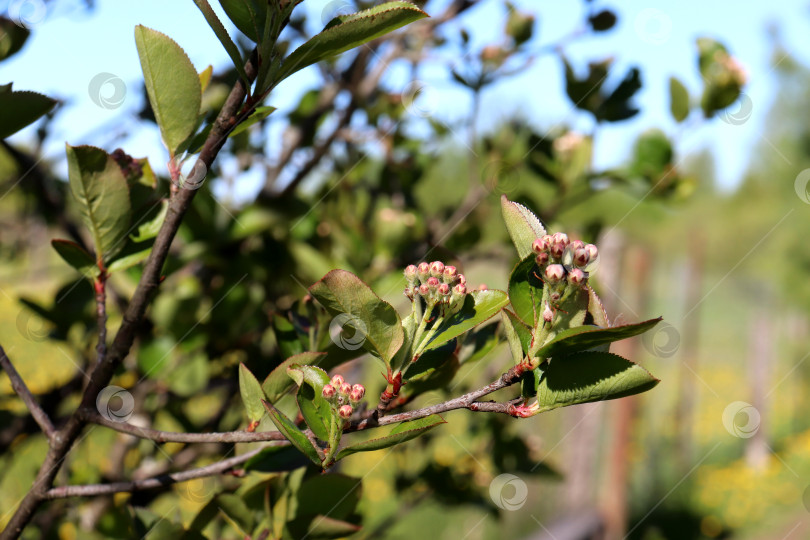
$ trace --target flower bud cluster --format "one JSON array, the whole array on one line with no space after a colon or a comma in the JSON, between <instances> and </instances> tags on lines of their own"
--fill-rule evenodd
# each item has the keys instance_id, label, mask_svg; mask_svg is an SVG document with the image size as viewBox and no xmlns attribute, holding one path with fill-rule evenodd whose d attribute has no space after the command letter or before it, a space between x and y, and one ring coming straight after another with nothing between
<instances>
[{"instance_id":1,"label":"flower bud cluster","mask_svg":"<svg viewBox=\"0 0 810 540\"><path fill-rule=\"evenodd\" d=\"M595 270L598 259L598 248L592 244L586 244L580 240L570 241L566 234L558 232L552 235L544 235L533 242L532 249L536 255L536 262L540 271L540 275L545 282L554 285L565 280L570 284L576 286L582 286L586 284L589 274Z\"/></svg>"},{"instance_id":2,"label":"flower bud cluster","mask_svg":"<svg viewBox=\"0 0 810 540\"><path fill-rule=\"evenodd\" d=\"M404 293L412 302L421 296L428 306L440 305L454 311L461 307L468 292L467 282L465 276L459 272L455 266L447 265L440 261L435 261L431 263L423 262L418 265L409 265L404 272L407 283ZM486 285L481 285L478 290L486 290Z\"/></svg>"},{"instance_id":3,"label":"flower bud cluster","mask_svg":"<svg viewBox=\"0 0 810 540\"><path fill-rule=\"evenodd\" d=\"M339 414L342 418L347 419L352 415L354 409L363 398L365 393L365 389L363 385L359 384L352 385L346 382L341 374L334 375L329 383L323 386L322 392L322 396L326 399L333 405L337 406Z\"/></svg>"}]
</instances>

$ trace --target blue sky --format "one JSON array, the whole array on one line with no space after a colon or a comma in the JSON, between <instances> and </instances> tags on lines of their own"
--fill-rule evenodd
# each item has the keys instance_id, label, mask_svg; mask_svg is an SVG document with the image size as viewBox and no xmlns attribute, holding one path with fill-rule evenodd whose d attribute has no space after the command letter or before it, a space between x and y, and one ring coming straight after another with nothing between
<instances>
[{"instance_id":1,"label":"blue sky","mask_svg":"<svg viewBox=\"0 0 810 540\"><path fill-rule=\"evenodd\" d=\"M730 189L739 182L752 148L761 143L762 126L776 89L765 25L774 22L787 49L803 62L810 63L810 50L801 51L810 30L810 9L804 0L784 0L768 2L690 1L675 3L628 1L595 4L616 9L620 21L612 31L575 42L564 50L578 63L613 56L620 76L631 65L641 66L644 86L637 99L643 111L634 119L602 129L596 144L596 166L613 166L625 161L636 134L654 126L674 135L680 156L708 146L716 155L720 185ZM13 80L15 89L35 90L67 100L45 152L49 158L61 161L65 141L75 144L95 144L109 150L122 145L131 155L148 156L157 170L168 159L160 145L157 130L141 130L122 141L110 140L111 128L121 125L122 115L133 114L141 107L141 73L133 36L134 25L142 24L166 33L184 47L197 69L224 66L230 61L191 0L141 0L137 2L98 0L95 11L84 11L79 0L62 0L48 4L43 16L36 10L39 0L0 0L0 12L21 12L23 16L36 17L33 35L21 53L0 65L0 84ZM696 68L695 37L706 35L721 40L747 69L750 81L746 91L752 111L749 118L738 126L718 119L683 130L670 119L668 111L668 77L677 75L695 95L702 85ZM573 110L563 91L562 69L556 56L546 55L522 73L486 90L478 129L486 130L515 115L529 118L541 131L562 123L587 130L588 117ZM515 5L538 14L539 23L532 47L554 42L572 30L581 19L582 1L514 0ZM431 86L434 114L445 122L465 116L469 109L469 95L444 77L444 70L434 69L419 74ZM497 40L505 13L498 2L487 1L455 23L468 29L479 44ZM120 108L107 109L94 103L87 89L96 74L107 72L123 79L128 89ZM305 70L287 81L268 102L283 109L294 105L301 92L317 83L312 71ZM306 0L303 5L314 25L320 24L323 12L333 10L337 4L329 0ZM391 89L401 88L406 82L395 69L383 82ZM31 140L34 128L29 128L13 136L15 143ZM438 14L446 0L432 0L427 11Z\"/></svg>"}]
</instances>

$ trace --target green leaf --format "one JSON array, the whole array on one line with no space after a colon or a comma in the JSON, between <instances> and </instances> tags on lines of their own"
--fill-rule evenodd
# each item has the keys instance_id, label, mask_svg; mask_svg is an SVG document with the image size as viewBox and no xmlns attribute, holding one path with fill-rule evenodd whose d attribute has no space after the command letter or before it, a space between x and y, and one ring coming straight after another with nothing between
<instances>
[{"instance_id":1,"label":"green leaf","mask_svg":"<svg viewBox=\"0 0 810 540\"><path fill-rule=\"evenodd\" d=\"M640 323L604 328L586 325L576 327L561 331L552 340L541 347L536 355L540 358L556 358L580 351L584 351L597 346L629 338L645 332L653 328L662 318L655 318Z\"/></svg>"},{"instance_id":2,"label":"green leaf","mask_svg":"<svg viewBox=\"0 0 810 540\"><path fill-rule=\"evenodd\" d=\"M686 119L689 113L690 105L690 99L688 91L684 85L679 80L673 76L669 81L670 105L670 110L673 117L679 123Z\"/></svg>"},{"instance_id":3,"label":"green leaf","mask_svg":"<svg viewBox=\"0 0 810 540\"><path fill-rule=\"evenodd\" d=\"M505 292L497 290L487 290L485 291L473 291L466 296L463 306L458 312L442 322L437 332L429 342L425 350L435 349L448 341L457 337L494 316L510 301Z\"/></svg>"},{"instance_id":4,"label":"green leaf","mask_svg":"<svg viewBox=\"0 0 810 540\"><path fill-rule=\"evenodd\" d=\"M312 461L316 465L321 466L321 460L315 448L304 433L297 428L297 426L271 404L265 401L262 401L271 419L280 432L300 451Z\"/></svg>"},{"instance_id":5,"label":"green leaf","mask_svg":"<svg viewBox=\"0 0 810 540\"><path fill-rule=\"evenodd\" d=\"M264 448L257 454L250 458L245 464L243 468L247 472L253 471L265 473L285 472L293 470L308 464L306 458L295 448L291 446L269 446Z\"/></svg>"},{"instance_id":6,"label":"green leaf","mask_svg":"<svg viewBox=\"0 0 810 540\"><path fill-rule=\"evenodd\" d=\"M252 529L254 524L254 518L253 511L248 507L243 499L237 495L233 494L224 493L217 495L216 499L218 508L232 525L236 528L243 537L247 537Z\"/></svg>"},{"instance_id":7,"label":"green leaf","mask_svg":"<svg viewBox=\"0 0 810 540\"><path fill-rule=\"evenodd\" d=\"M535 273L536 264L535 256L532 252L519 262L510 274L508 289L509 299L516 314L520 320L531 327L535 326L538 318L542 312L543 283Z\"/></svg>"},{"instance_id":8,"label":"green leaf","mask_svg":"<svg viewBox=\"0 0 810 540\"><path fill-rule=\"evenodd\" d=\"M333 419L338 416L337 411L322 395L323 386L328 384L330 379L326 372L318 367L295 364L287 368L288 375L299 385L296 399L303 418L315 436L325 441L330 441L334 436L333 427Z\"/></svg>"},{"instance_id":9,"label":"green leaf","mask_svg":"<svg viewBox=\"0 0 810 540\"><path fill-rule=\"evenodd\" d=\"M445 420L438 415L432 415L427 417L402 423L395 426L388 435L354 444L343 448L337 454L337 461L355 453L373 451L388 448L408 441L417 437L429 430L441 424L445 423Z\"/></svg>"},{"instance_id":10,"label":"green leaf","mask_svg":"<svg viewBox=\"0 0 810 540\"><path fill-rule=\"evenodd\" d=\"M110 156L101 149L89 146L81 146L73 147L66 145L67 158L71 192L78 203L83 222L88 228L93 239L97 261L108 261L123 248L130 221L130 209L129 188L120 168Z\"/></svg>"},{"instance_id":11,"label":"green leaf","mask_svg":"<svg viewBox=\"0 0 810 540\"><path fill-rule=\"evenodd\" d=\"M147 259L152 250L153 242L137 243L130 240L126 244L123 250L117 254L107 266L108 273L120 272L137 265Z\"/></svg>"},{"instance_id":12,"label":"green leaf","mask_svg":"<svg viewBox=\"0 0 810 540\"><path fill-rule=\"evenodd\" d=\"M260 384L256 378L244 364L240 362L239 373L239 385L241 397L250 422L255 427L264 415L264 408L261 402L265 397Z\"/></svg>"},{"instance_id":13,"label":"green leaf","mask_svg":"<svg viewBox=\"0 0 810 540\"><path fill-rule=\"evenodd\" d=\"M6 138L32 123L53 109L57 102L49 97L34 92L24 91L6 91L0 93L0 139Z\"/></svg>"},{"instance_id":14,"label":"green leaf","mask_svg":"<svg viewBox=\"0 0 810 540\"><path fill-rule=\"evenodd\" d=\"M339 520L349 520L355 512L361 497L362 487L361 479L339 474L311 476L303 482L297 494L298 504L296 517L326 515Z\"/></svg>"},{"instance_id":15,"label":"green leaf","mask_svg":"<svg viewBox=\"0 0 810 540\"><path fill-rule=\"evenodd\" d=\"M327 369L332 369L326 366L324 362L327 357L326 353L312 352L304 352L292 356L273 369L262 384L262 388L269 401L275 403L295 382L289 377L287 369L291 366L296 364L303 365L317 365Z\"/></svg>"},{"instance_id":16,"label":"green leaf","mask_svg":"<svg viewBox=\"0 0 810 540\"><path fill-rule=\"evenodd\" d=\"M178 148L191 136L197 126L201 103L201 86L199 77L193 65L181 47L166 35L138 24L135 30L135 38L149 100L161 133L163 141L173 158Z\"/></svg>"},{"instance_id":17,"label":"green leaf","mask_svg":"<svg viewBox=\"0 0 810 540\"><path fill-rule=\"evenodd\" d=\"M508 231L517 250L520 259L522 260L532 253L532 244L534 240L546 234L546 231L539 219L529 210L522 205L508 200L505 194L501 196L501 207L504 220Z\"/></svg>"},{"instance_id":18,"label":"green leaf","mask_svg":"<svg viewBox=\"0 0 810 540\"><path fill-rule=\"evenodd\" d=\"M613 399L641 393L654 387L659 381L642 367L617 355L604 352L583 352L558 360L553 360L544 372L538 388L537 397L538 413L561 407L583 403Z\"/></svg>"},{"instance_id":19,"label":"green leaf","mask_svg":"<svg viewBox=\"0 0 810 540\"><path fill-rule=\"evenodd\" d=\"M404 334L399 316L392 306L378 297L361 279L346 270L333 270L309 288L309 292L316 298L333 317L334 330L341 332L339 340L343 349L357 349L362 347L389 365L392 359L404 342ZM345 337L345 327L353 329L354 333L349 337Z\"/></svg>"},{"instance_id":20,"label":"green leaf","mask_svg":"<svg viewBox=\"0 0 810 540\"><path fill-rule=\"evenodd\" d=\"M600 299L594 290L590 286L586 286L589 295L588 304L588 313L590 316L591 320L588 324L593 324L600 327L606 328L610 326L606 311Z\"/></svg>"},{"instance_id":21,"label":"green leaf","mask_svg":"<svg viewBox=\"0 0 810 540\"><path fill-rule=\"evenodd\" d=\"M516 365L521 363L524 357L528 347L522 343L515 327L516 324L522 327L528 331L524 324L517 317L505 308L502 312L503 329L509 345L513 360Z\"/></svg>"},{"instance_id":22,"label":"green leaf","mask_svg":"<svg viewBox=\"0 0 810 540\"><path fill-rule=\"evenodd\" d=\"M244 69L244 63L238 48L231 39L229 35L207 0L193 0L201 12L230 57L238 74L247 87L250 86L248 77Z\"/></svg>"},{"instance_id":23,"label":"green leaf","mask_svg":"<svg viewBox=\"0 0 810 540\"><path fill-rule=\"evenodd\" d=\"M244 131L253 125L263 120L276 110L276 107L270 106L263 106L261 107L257 107L255 111L242 122L235 127L228 136L232 137Z\"/></svg>"},{"instance_id":24,"label":"green leaf","mask_svg":"<svg viewBox=\"0 0 810 540\"><path fill-rule=\"evenodd\" d=\"M14 23L14 21L4 17L0 17L0 61L5 60L20 50L28 38L30 34L29 30Z\"/></svg>"},{"instance_id":25,"label":"green leaf","mask_svg":"<svg viewBox=\"0 0 810 540\"><path fill-rule=\"evenodd\" d=\"M130 238L135 242L140 243L155 238L158 234L168 212L169 202L166 198L160 201L160 207L153 217L142 222L138 226L136 232L130 235Z\"/></svg>"},{"instance_id":26,"label":"green leaf","mask_svg":"<svg viewBox=\"0 0 810 540\"><path fill-rule=\"evenodd\" d=\"M89 253L77 243L67 240L53 239L51 243L53 247L62 258L71 266L78 271L85 277L92 279L96 277L100 274L100 270L98 266L90 253Z\"/></svg>"},{"instance_id":27,"label":"green leaf","mask_svg":"<svg viewBox=\"0 0 810 540\"><path fill-rule=\"evenodd\" d=\"M326 515L316 515L318 516L304 518L290 522L288 526L291 531L296 531L292 534L294 538L305 538L308 540L320 540L346 538L361 530L361 526L341 520L335 519Z\"/></svg>"},{"instance_id":28,"label":"green leaf","mask_svg":"<svg viewBox=\"0 0 810 540\"><path fill-rule=\"evenodd\" d=\"M297 354L304 352L304 346L294 325L287 319L277 314L273 314L271 323L279 350L284 358L288 358Z\"/></svg>"},{"instance_id":29,"label":"green leaf","mask_svg":"<svg viewBox=\"0 0 810 540\"><path fill-rule=\"evenodd\" d=\"M220 4L228 17L240 31L253 41L258 42L263 33L264 23L266 18L267 2L260 0L219 0Z\"/></svg>"},{"instance_id":30,"label":"green leaf","mask_svg":"<svg viewBox=\"0 0 810 540\"><path fill-rule=\"evenodd\" d=\"M391 1L354 14L337 16L318 34L302 45L286 58L275 78L276 83L298 71L310 65L348 50L391 32L403 26L428 16L425 12L409 2L399 1Z\"/></svg>"}]
</instances>

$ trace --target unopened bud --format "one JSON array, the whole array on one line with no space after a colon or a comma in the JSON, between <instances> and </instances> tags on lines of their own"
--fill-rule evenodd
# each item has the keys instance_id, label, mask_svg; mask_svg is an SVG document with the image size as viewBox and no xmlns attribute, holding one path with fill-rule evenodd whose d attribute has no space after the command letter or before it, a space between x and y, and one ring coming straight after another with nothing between
<instances>
[{"instance_id":1,"label":"unopened bud","mask_svg":"<svg viewBox=\"0 0 810 540\"><path fill-rule=\"evenodd\" d=\"M430 275L437 278L442 276L445 266L441 261L435 261L430 264Z\"/></svg>"},{"instance_id":2,"label":"unopened bud","mask_svg":"<svg viewBox=\"0 0 810 540\"><path fill-rule=\"evenodd\" d=\"M568 279L571 284L576 285L580 285L585 282L586 278L585 272L578 268L574 268L568 272Z\"/></svg>"},{"instance_id":3,"label":"unopened bud","mask_svg":"<svg viewBox=\"0 0 810 540\"><path fill-rule=\"evenodd\" d=\"M587 251L589 255L589 259L591 260L595 260L598 256L598 248L593 244L588 244L583 248Z\"/></svg>"},{"instance_id":4,"label":"unopened bud","mask_svg":"<svg viewBox=\"0 0 810 540\"><path fill-rule=\"evenodd\" d=\"M488 289L488 287L484 284L480 284L478 288L479 291L487 291Z\"/></svg>"},{"instance_id":5,"label":"unopened bud","mask_svg":"<svg viewBox=\"0 0 810 540\"><path fill-rule=\"evenodd\" d=\"M427 284L430 289L435 289L439 286L439 282L438 278L434 277L430 277L427 281Z\"/></svg>"},{"instance_id":6,"label":"unopened bud","mask_svg":"<svg viewBox=\"0 0 810 540\"><path fill-rule=\"evenodd\" d=\"M450 286L446 283L441 283L438 287L438 292L443 296L449 295L450 293Z\"/></svg>"},{"instance_id":7,"label":"unopened bud","mask_svg":"<svg viewBox=\"0 0 810 540\"><path fill-rule=\"evenodd\" d=\"M418 265L417 272L418 277L421 283L425 283L429 276L430 272L430 267L427 262L423 262Z\"/></svg>"},{"instance_id":8,"label":"unopened bud","mask_svg":"<svg viewBox=\"0 0 810 540\"><path fill-rule=\"evenodd\" d=\"M582 249L585 247L585 243L581 240L573 240L575 241L571 241L569 245L572 249L573 250Z\"/></svg>"},{"instance_id":9,"label":"unopened bud","mask_svg":"<svg viewBox=\"0 0 810 540\"><path fill-rule=\"evenodd\" d=\"M552 237L555 243L563 244L563 248L569 244L569 239L567 235L567 234L560 232L556 232Z\"/></svg>"},{"instance_id":10,"label":"unopened bud","mask_svg":"<svg viewBox=\"0 0 810 540\"><path fill-rule=\"evenodd\" d=\"M443 276L443 281L448 284L452 283L456 279L458 275L457 268L449 265L444 267Z\"/></svg>"},{"instance_id":11,"label":"unopened bud","mask_svg":"<svg viewBox=\"0 0 810 540\"><path fill-rule=\"evenodd\" d=\"M362 384L355 384L352 388L349 398L352 403L356 403L360 401L364 397L365 389Z\"/></svg>"},{"instance_id":12,"label":"unopened bud","mask_svg":"<svg viewBox=\"0 0 810 540\"><path fill-rule=\"evenodd\" d=\"M404 271L404 274L409 286L412 286L415 282L417 278L418 269L415 265L411 264L406 267Z\"/></svg>"},{"instance_id":13,"label":"unopened bud","mask_svg":"<svg viewBox=\"0 0 810 540\"><path fill-rule=\"evenodd\" d=\"M563 278L565 274L565 270L563 266L559 264L554 264L548 266L545 271L545 275L547 279L550 283L555 283L559 281Z\"/></svg>"},{"instance_id":14,"label":"unopened bud","mask_svg":"<svg viewBox=\"0 0 810 540\"><path fill-rule=\"evenodd\" d=\"M546 301L544 308L542 316L544 321L549 323L553 320L553 316L554 314L549 305Z\"/></svg>"},{"instance_id":15,"label":"unopened bud","mask_svg":"<svg viewBox=\"0 0 810 540\"><path fill-rule=\"evenodd\" d=\"M339 374L337 374L332 377L331 381L331 385L336 388L340 388L341 385L345 383L343 376Z\"/></svg>"},{"instance_id":16,"label":"unopened bud","mask_svg":"<svg viewBox=\"0 0 810 540\"><path fill-rule=\"evenodd\" d=\"M403 293L409 300L413 300L415 291L414 289L410 287L406 287L403 292Z\"/></svg>"},{"instance_id":17,"label":"unopened bud","mask_svg":"<svg viewBox=\"0 0 810 540\"><path fill-rule=\"evenodd\" d=\"M340 385L339 389L339 393L343 396L347 396L351 393L352 387L350 384L344 382L344 383Z\"/></svg>"},{"instance_id":18,"label":"unopened bud","mask_svg":"<svg viewBox=\"0 0 810 540\"><path fill-rule=\"evenodd\" d=\"M573 263L577 266L581 267L586 265L589 262L590 258L589 254L587 250L582 248L574 250L573 259Z\"/></svg>"},{"instance_id":19,"label":"unopened bud","mask_svg":"<svg viewBox=\"0 0 810 540\"><path fill-rule=\"evenodd\" d=\"M460 296L466 295L467 291L466 285L464 283L460 283L454 287L452 291L454 295L462 295Z\"/></svg>"},{"instance_id":20,"label":"unopened bud","mask_svg":"<svg viewBox=\"0 0 810 540\"><path fill-rule=\"evenodd\" d=\"M550 257L548 252L540 252L536 257L536 263L540 266L542 266L548 263Z\"/></svg>"},{"instance_id":21,"label":"unopened bud","mask_svg":"<svg viewBox=\"0 0 810 540\"><path fill-rule=\"evenodd\" d=\"M464 284L464 286L467 282L466 277L462 274L458 274L458 283L460 284Z\"/></svg>"},{"instance_id":22,"label":"unopened bud","mask_svg":"<svg viewBox=\"0 0 810 540\"><path fill-rule=\"evenodd\" d=\"M334 397L336 393L336 391L335 387L330 384L327 384L323 386L322 393L323 397L327 399L330 399Z\"/></svg>"},{"instance_id":23,"label":"unopened bud","mask_svg":"<svg viewBox=\"0 0 810 540\"><path fill-rule=\"evenodd\" d=\"M341 406L338 411L341 418L346 419L350 418L353 412L353 409L351 405L346 404Z\"/></svg>"},{"instance_id":24,"label":"unopened bud","mask_svg":"<svg viewBox=\"0 0 810 540\"><path fill-rule=\"evenodd\" d=\"M426 284L422 284L419 288L419 292L423 297L427 297L428 293L429 295L430 290L429 286Z\"/></svg>"},{"instance_id":25,"label":"unopened bud","mask_svg":"<svg viewBox=\"0 0 810 540\"><path fill-rule=\"evenodd\" d=\"M541 253L545 251L544 245L541 239L535 239L532 244L532 248L533 252L537 253Z\"/></svg>"},{"instance_id":26,"label":"unopened bud","mask_svg":"<svg viewBox=\"0 0 810 540\"><path fill-rule=\"evenodd\" d=\"M551 256L558 260L562 258L564 252L567 246L560 242L555 241L550 247L550 252Z\"/></svg>"}]
</instances>

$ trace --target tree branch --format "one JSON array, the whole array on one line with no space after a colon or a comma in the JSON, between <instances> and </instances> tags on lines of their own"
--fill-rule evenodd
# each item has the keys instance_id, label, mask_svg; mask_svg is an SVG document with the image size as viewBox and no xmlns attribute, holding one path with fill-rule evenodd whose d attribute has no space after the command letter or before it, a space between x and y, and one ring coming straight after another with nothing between
<instances>
[{"instance_id":1,"label":"tree branch","mask_svg":"<svg viewBox=\"0 0 810 540\"><path fill-rule=\"evenodd\" d=\"M22 400L31 413L33 417L42 430L49 439L53 438L55 431L50 419L38 403L17 371L1 346L0 347L0 365L4 371L8 374L12 387L16 393Z\"/></svg>"},{"instance_id":2,"label":"tree branch","mask_svg":"<svg viewBox=\"0 0 810 540\"><path fill-rule=\"evenodd\" d=\"M261 452L262 447L231 458L226 459L210 465L176 473L166 474L147 479L128 482L120 482L105 484L62 486L50 489L43 494L45 499L54 499L80 496L84 497L89 496L107 495L122 492L131 492L164 487L172 484L215 475L223 473L244 462Z\"/></svg>"},{"instance_id":3,"label":"tree branch","mask_svg":"<svg viewBox=\"0 0 810 540\"><path fill-rule=\"evenodd\" d=\"M42 464L32 487L20 503L17 509L0 536L0 540L17 539L42 502L48 498L47 494L67 454L86 424L79 411L94 406L97 395L109 382L115 370L129 352L148 305L160 282L162 268L168 256L170 247L184 216L196 193L196 185L181 190L170 201L168 211L143 270L142 276L123 316L123 320L103 361L96 364L90 376L80 404L62 429L54 434L48 453ZM191 177L203 179L225 142L230 131L236 127L239 109L249 91L241 79L236 82L217 117L194 166ZM256 75L256 49L244 68L252 82Z\"/></svg>"}]
</instances>

